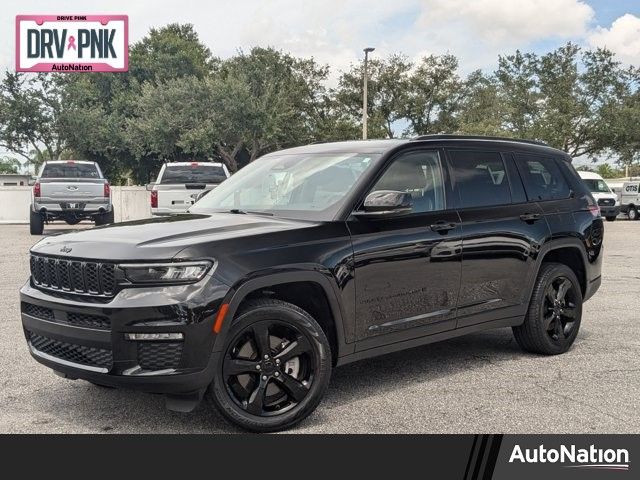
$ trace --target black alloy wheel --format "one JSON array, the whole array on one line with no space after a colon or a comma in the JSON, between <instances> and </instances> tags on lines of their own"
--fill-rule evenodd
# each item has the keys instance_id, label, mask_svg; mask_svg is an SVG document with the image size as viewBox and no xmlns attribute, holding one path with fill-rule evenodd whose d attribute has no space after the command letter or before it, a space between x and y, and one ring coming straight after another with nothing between
<instances>
[{"instance_id":1,"label":"black alloy wheel","mask_svg":"<svg viewBox=\"0 0 640 480\"><path fill-rule=\"evenodd\" d=\"M328 341L322 329L308 313L294 305L277 300L261 299L250 303L237 317L227 335L217 374L208 391L208 397L230 421L248 430L264 432L281 430L293 426L311 413L319 403L327 388L331 369L331 353Z\"/></svg>"},{"instance_id":2,"label":"black alloy wheel","mask_svg":"<svg viewBox=\"0 0 640 480\"><path fill-rule=\"evenodd\" d=\"M570 334L575 325L576 315L576 295L575 288L568 278L561 276L553 279L549 284L545 293L545 307L542 311L544 327L550 337L555 341L562 339L566 339Z\"/></svg>"},{"instance_id":3,"label":"black alloy wheel","mask_svg":"<svg viewBox=\"0 0 640 480\"><path fill-rule=\"evenodd\" d=\"M512 329L517 342L524 350L534 353L553 355L566 352L572 345L578 333L581 321L583 300L581 286L573 270L566 265L557 263L543 263L538 274L527 313L522 324Z\"/></svg>"}]
</instances>

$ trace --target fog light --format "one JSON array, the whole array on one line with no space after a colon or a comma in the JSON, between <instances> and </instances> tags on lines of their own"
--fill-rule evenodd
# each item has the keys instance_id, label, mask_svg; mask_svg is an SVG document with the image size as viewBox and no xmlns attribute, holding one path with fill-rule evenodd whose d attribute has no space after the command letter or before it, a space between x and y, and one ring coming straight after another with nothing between
<instances>
[{"instance_id":1,"label":"fog light","mask_svg":"<svg viewBox=\"0 0 640 480\"><path fill-rule=\"evenodd\" d=\"M144 341L172 340L183 340L184 338L183 333L126 333L125 338L129 340Z\"/></svg>"}]
</instances>

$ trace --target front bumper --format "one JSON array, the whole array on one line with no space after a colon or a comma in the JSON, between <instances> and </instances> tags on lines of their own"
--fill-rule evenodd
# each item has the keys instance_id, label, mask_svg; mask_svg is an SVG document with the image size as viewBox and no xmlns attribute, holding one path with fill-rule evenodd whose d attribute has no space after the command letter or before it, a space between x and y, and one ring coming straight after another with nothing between
<instances>
[{"instance_id":1,"label":"front bumper","mask_svg":"<svg viewBox=\"0 0 640 480\"><path fill-rule=\"evenodd\" d=\"M98 384L135 389L154 393L185 394L201 391L212 381L218 356L212 353L215 336L212 330L216 312L229 288L207 277L197 284L181 286L124 289L107 303L96 303L90 298L80 300L60 297L34 288L29 281L20 291L22 322L30 351L34 359L67 377L84 379ZM181 333L184 339L166 341L130 340L125 337L125 333Z\"/></svg>"},{"instance_id":2,"label":"front bumper","mask_svg":"<svg viewBox=\"0 0 640 480\"><path fill-rule=\"evenodd\" d=\"M601 216L606 217L617 216L620 212L620 206L599 206Z\"/></svg>"}]
</instances>

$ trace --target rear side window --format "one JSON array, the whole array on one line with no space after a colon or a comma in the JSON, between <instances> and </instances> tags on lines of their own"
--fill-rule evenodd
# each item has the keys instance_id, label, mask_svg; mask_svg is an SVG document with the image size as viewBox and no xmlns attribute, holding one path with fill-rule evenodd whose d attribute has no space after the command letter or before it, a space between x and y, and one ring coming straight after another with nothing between
<instances>
[{"instance_id":1,"label":"rear side window","mask_svg":"<svg viewBox=\"0 0 640 480\"><path fill-rule=\"evenodd\" d=\"M46 164L40 177L42 178L101 178L97 167L93 164L83 164L70 162L66 163Z\"/></svg>"},{"instance_id":2,"label":"rear side window","mask_svg":"<svg viewBox=\"0 0 640 480\"><path fill-rule=\"evenodd\" d=\"M172 166L167 165L160 180L159 184L188 184L192 183L201 184L212 184L220 183L226 179L226 176L223 167L216 165L208 165L200 163L195 163L190 165Z\"/></svg>"},{"instance_id":3,"label":"rear side window","mask_svg":"<svg viewBox=\"0 0 640 480\"><path fill-rule=\"evenodd\" d=\"M452 172L460 202L460 208L502 205L511 203L511 193L503 159L499 152L460 150L458 151L448 151L451 159Z\"/></svg>"},{"instance_id":4,"label":"rear side window","mask_svg":"<svg viewBox=\"0 0 640 480\"><path fill-rule=\"evenodd\" d=\"M553 158L524 154L516 154L517 163L520 171L523 177L523 181L528 199L534 201L540 201L560 199L564 199L570 196L571 190L558 165Z\"/></svg>"}]
</instances>

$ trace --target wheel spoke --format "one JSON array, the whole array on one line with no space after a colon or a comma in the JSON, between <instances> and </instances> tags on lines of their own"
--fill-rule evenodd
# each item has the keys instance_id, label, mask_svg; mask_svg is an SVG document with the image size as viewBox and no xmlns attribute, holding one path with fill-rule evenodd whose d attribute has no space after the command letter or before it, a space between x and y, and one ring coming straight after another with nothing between
<instances>
[{"instance_id":1,"label":"wheel spoke","mask_svg":"<svg viewBox=\"0 0 640 480\"><path fill-rule=\"evenodd\" d=\"M547 317L543 317L543 326L546 332L547 331L551 331L554 326L553 323L555 316L552 314Z\"/></svg>"},{"instance_id":2,"label":"wheel spoke","mask_svg":"<svg viewBox=\"0 0 640 480\"><path fill-rule=\"evenodd\" d=\"M303 335L299 335L294 342L290 343L282 352L275 356L275 358L285 362L293 358L310 351L312 347L308 340Z\"/></svg>"},{"instance_id":3,"label":"wheel spoke","mask_svg":"<svg viewBox=\"0 0 640 480\"><path fill-rule=\"evenodd\" d=\"M571 321L575 320L576 318L577 313L575 308L573 307L564 307L562 315L567 318Z\"/></svg>"},{"instance_id":4,"label":"wheel spoke","mask_svg":"<svg viewBox=\"0 0 640 480\"><path fill-rule=\"evenodd\" d=\"M257 373L256 366L258 362L250 360L242 359L228 359L225 363L225 374L231 376L235 376L247 373Z\"/></svg>"},{"instance_id":5,"label":"wheel spoke","mask_svg":"<svg viewBox=\"0 0 640 480\"><path fill-rule=\"evenodd\" d=\"M264 355L271 355L271 351L269 337L269 333L267 324L263 323L258 323L253 327L253 331L255 346L259 355L260 359L262 359Z\"/></svg>"},{"instance_id":6,"label":"wheel spoke","mask_svg":"<svg viewBox=\"0 0 640 480\"><path fill-rule=\"evenodd\" d=\"M558 318L555 323L554 333L558 338L559 339L565 336L564 333L564 327L561 320Z\"/></svg>"},{"instance_id":7,"label":"wheel spoke","mask_svg":"<svg viewBox=\"0 0 640 480\"><path fill-rule=\"evenodd\" d=\"M285 373L284 373L278 377L274 378L277 382L283 389L295 402L299 402L305 397L308 392L308 387L303 384L299 381L291 376Z\"/></svg>"},{"instance_id":8,"label":"wheel spoke","mask_svg":"<svg viewBox=\"0 0 640 480\"><path fill-rule=\"evenodd\" d=\"M552 307L554 303L555 302L557 293L551 284L550 284L545 293L545 295Z\"/></svg>"},{"instance_id":9,"label":"wheel spoke","mask_svg":"<svg viewBox=\"0 0 640 480\"><path fill-rule=\"evenodd\" d=\"M565 297L567 292L571 286L570 282L566 279L559 285L558 289L557 298L558 301L563 301Z\"/></svg>"},{"instance_id":10,"label":"wheel spoke","mask_svg":"<svg viewBox=\"0 0 640 480\"><path fill-rule=\"evenodd\" d=\"M264 401L265 397L266 389L268 382L261 379L260 382L256 388L251 394L246 404L246 410L250 413L256 415L262 415L264 408Z\"/></svg>"}]
</instances>

